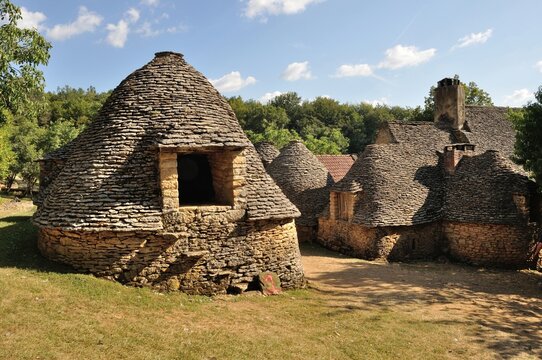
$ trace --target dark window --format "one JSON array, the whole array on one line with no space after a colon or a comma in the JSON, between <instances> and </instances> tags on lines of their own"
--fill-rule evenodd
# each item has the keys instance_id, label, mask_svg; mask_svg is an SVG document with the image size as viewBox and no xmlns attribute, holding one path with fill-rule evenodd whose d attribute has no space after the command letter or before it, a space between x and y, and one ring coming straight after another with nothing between
<instances>
[{"instance_id":1,"label":"dark window","mask_svg":"<svg viewBox=\"0 0 542 360\"><path fill-rule=\"evenodd\" d=\"M189 154L185 155L179 155L177 159L178 182L179 188L179 205L197 205L212 204L216 203L215 192L213 186L213 180L211 170L207 156L200 154Z\"/></svg>"}]
</instances>

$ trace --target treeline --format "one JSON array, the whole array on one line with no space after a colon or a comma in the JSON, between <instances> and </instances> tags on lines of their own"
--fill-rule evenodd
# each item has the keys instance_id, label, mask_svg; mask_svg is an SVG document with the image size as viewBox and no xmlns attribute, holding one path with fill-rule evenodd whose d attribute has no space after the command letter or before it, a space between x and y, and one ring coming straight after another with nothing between
<instances>
[{"instance_id":1,"label":"treeline","mask_svg":"<svg viewBox=\"0 0 542 360\"><path fill-rule=\"evenodd\" d=\"M373 142L380 122L392 120L411 121L432 120L432 114L429 118L421 107L407 108L397 106L375 105L366 103L352 104L345 104L326 97L319 97L313 100L302 100L300 96L294 92L289 92L273 98L267 105L254 100L244 100L240 97L233 97L228 99L241 125L253 143L261 141L270 141L280 148L292 140L301 139L312 152L320 154L360 153L366 145Z\"/></svg>"},{"instance_id":2,"label":"treeline","mask_svg":"<svg viewBox=\"0 0 542 360\"><path fill-rule=\"evenodd\" d=\"M422 107L418 106L414 108L363 103L355 104L345 104L326 97L319 97L313 100L302 100L300 96L294 92L290 92L277 96L266 105L254 100L244 100L240 97L232 97L228 99L241 125L253 143L261 141L270 141L280 148L292 140L300 138L313 153L321 154L361 153L367 145L373 143L379 126L383 121L433 121L434 101L433 95L435 87L431 87ZM488 93L478 87L476 83L472 82L464 85L466 104L475 105L494 105Z\"/></svg>"},{"instance_id":3,"label":"treeline","mask_svg":"<svg viewBox=\"0 0 542 360\"><path fill-rule=\"evenodd\" d=\"M4 111L0 125L0 181L3 181L7 191L11 189L17 177L22 179L28 192L30 193L39 176L39 165L36 161L48 153L59 148L77 136L89 122L93 120L111 92L98 93L93 87L83 90L66 86L54 92L48 92L34 99L31 106L15 115L8 111Z\"/></svg>"}]
</instances>

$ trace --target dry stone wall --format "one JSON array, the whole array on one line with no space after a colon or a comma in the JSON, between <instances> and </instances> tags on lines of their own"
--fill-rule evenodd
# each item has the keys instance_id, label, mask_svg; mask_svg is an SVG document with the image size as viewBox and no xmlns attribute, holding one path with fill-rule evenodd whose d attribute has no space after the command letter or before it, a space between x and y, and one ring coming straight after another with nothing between
<instances>
[{"instance_id":1,"label":"dry stone wall","mask_svg":"<svg viewBox=\"0 0 542 360\"><path fill-rule=\"evenodd\" d=\"M426 259L436 256L439 252L441 246L440 239L440 228L438 224L426 224L411 226L406 226L371 228L345 221L319 218L319 226L318 241L326 247L342 253L366 259L406 260L411 259Z\"/></svg>"},{"instance_id":2,"label":"dry stone wall","mask_svg":"<svg viewBox=\"0 0 542 360\"><path fill-rule=\"evenodd\" d=\"M40 228L39 233L39 247L43 254L51 259L72 265L79 270L91 272L100 277L106 277L135 286L150 286L164 290L179 290L193 294L211 294L242 291L251 286L259 273L269 271L277 273L284 288L295 288L305 285L294 223L292 220L283 221L233 222L240 215L238 210L228 210L224 207L217 206L213 208L175 211L165 216L170 232L163 233L144 231L122 232L83 232L67 231L57 228ZM188 222L179 223L180 218Z\"/></svg>"},{"instance_id":3,"label":"dry stone wall","mask_svg":"<svg viewBox=\"0 0 542 360\"><path fill-rule=\"evenodd\" d=\"M529 251L529 246L532 240L533 228L529 226L520 225L474 224L451 222L445 222L443 225L443 231L449 247L450 255L458 260L478 265L519 266L525 266Z\"/></svg>"}]
</instances>

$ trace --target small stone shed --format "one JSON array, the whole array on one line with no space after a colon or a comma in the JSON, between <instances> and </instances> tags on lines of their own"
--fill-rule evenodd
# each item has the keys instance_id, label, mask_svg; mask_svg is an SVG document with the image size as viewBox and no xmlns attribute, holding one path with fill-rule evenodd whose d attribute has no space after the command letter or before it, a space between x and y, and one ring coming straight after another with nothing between
<instances>
[{"instance_id":1,"label":"small stone shed","mask_svg":"<svg viewBox=\"0 0 542 360\"><path fill-rule=\"evenodd\" d=\"M267 168L271 163L281 152L275 147L273 143L267 141L263 141L255 144L255 148L265 168Z\"/></svg>"},{"instance_id":2,"label":"small stone shed","mask_svg":"<svg viewBox=\"0 0 542 360\"><path fill-rule=\"evenodd\" d=\"M327 204L329 193L329 188L333 183L332 177L322 164L310 150L300 141L296 141L291 142L281 150L280 154L267 168L268 172L285 194L297 207L300 211L301 215L296 221L296 225L299 241L311 241L316 238L317 232L318 216Z\"/></svg>"},{"instance_id":3,"label":"small stone shed","mask_svg":"<svg viewBox=\"0 0 542 360\"><path fill-rule=\"evenodd\" d=\"M463 87L457 79L444 79L437 84L435 123L413 123L391 122L383 124L377 135L376 144L368 146L345 177L331 188L329 207L319 221L318 241L327 246L345 253L369 259L382 258L392 260L425 259L444 254L468 263L518 267L525 266L536 223L540 221L538 211L539 206L534 184L521 168L511 162L516 134L507 118L507 108L474 106L465 106Z\"/></svg>"},{"instance_id":4,"label":"small stone shed","mask_svg":"<svg viewBox=\"0 0 542 360\"><path fill-rule=\"evenodd\" d=\"M304 280L294 220L300 214L267 174L253 146L245 136L230 106L201 73L188 64L179 53L160 52L151 62L129 75L113 92L94 122L70 144L41 161L41 192L34 220L39 229L38 245L42 253L49 258L72 265L77 269L137 286L144 285L196 294L211 294L241 291L252 285L257 274L266 271L277 272L284 288L295 288L304 285Z\"/></svg>"}]
</instances>

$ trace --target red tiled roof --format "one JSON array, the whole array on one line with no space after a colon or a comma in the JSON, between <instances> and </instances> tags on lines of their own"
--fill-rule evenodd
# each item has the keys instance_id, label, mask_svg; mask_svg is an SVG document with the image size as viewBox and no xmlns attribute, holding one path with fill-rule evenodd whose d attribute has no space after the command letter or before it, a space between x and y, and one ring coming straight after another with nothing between
<instances>
[{"instance_id":1,"label":"red tiled roof","mask_svg":"<svg viewBox=\"0 0 542 360\"><path fill-rule=\"evenodd\" d=\"M347 155L315 155L318 159L326 168L330 173L334 181L337 182L343 178L350 169L354 163L358 155L352 154Z\"/></svg>"}]
</instances>

